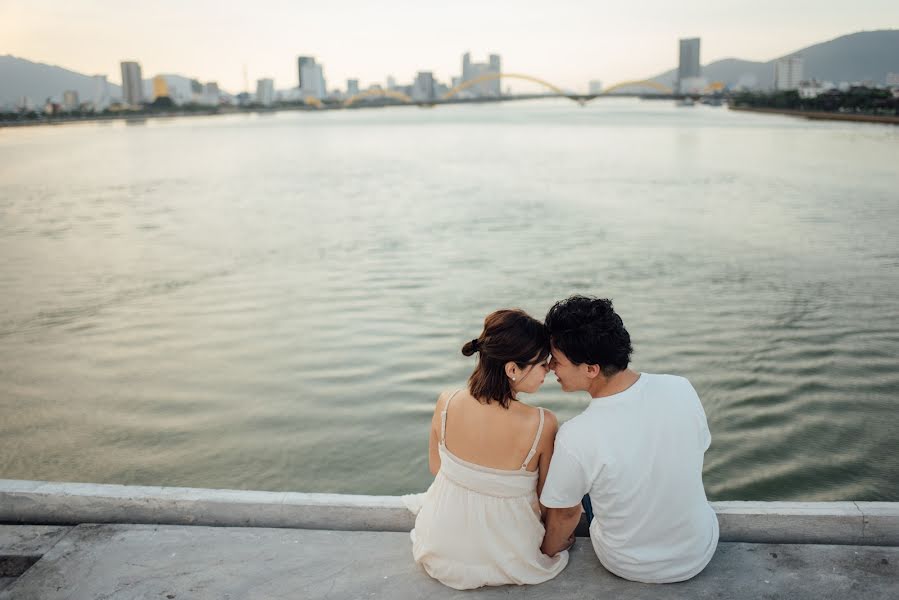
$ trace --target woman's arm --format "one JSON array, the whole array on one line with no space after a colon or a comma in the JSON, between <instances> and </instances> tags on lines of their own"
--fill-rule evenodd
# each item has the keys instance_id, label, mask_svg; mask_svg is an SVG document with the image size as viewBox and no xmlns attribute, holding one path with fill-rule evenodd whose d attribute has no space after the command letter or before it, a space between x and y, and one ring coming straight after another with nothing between
<instances>
[{"instance_id":1,"label":"woman's arm","mask_svg":"<svg viewBox=\"0 0 899 600\"><path fill-rule=\"evenodd\" d=\"M544 428L538 446L538 470L537 493L538 499L541 495L552 458L555 438L559 427L557 417L550 411L544 409ZM541 518L545 518L547 508L540 504Z\"/></svg>"},{"instance_id":2,"label":"woman's arm","mask_svg":"<svg viewBox=\"0 0 899 600\"><path fill-rule=\"evenodd\" d=\"M429 439L429 469L432 475L436 475L440 468L441 464L438 447L440 441L441 419L441 413L446 402L447 392L443 392L438 397L432 418Z\"/></svg>"}]
</instances>

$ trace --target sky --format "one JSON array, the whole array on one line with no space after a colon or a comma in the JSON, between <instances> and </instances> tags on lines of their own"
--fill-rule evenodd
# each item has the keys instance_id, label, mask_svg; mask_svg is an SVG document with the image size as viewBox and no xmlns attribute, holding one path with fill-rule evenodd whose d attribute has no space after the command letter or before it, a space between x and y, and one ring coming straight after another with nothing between
<instances>
[{"instance_id":1,"label":"sky","mask_svg":"<svg viewBox=\"0 0 899 600\"><path fill-rule=\"evenodd\" d=\"M323 64L329 88L345 87L347 78L358 78L363 88L393 75L400 84L411 83L417 71L431 71L443 83L460 74L462 53L470 51L475 62L486 62L488 53L501 54L504 72L530 74L571 90L586 90L589 80L599 79L607 87L621 81L647 78L676 66L679 37L700 37L702 64L729 57L766 61L819 42L862 30L899 29L899 0L757 0L750 2L731 0L646 0L625 3L596 0L476 0L362 0L318 1L258 0L243 3L203 0L0 0L0 52L89 74L106 74L113 83L121 82L120 60L138 60L145 78L165 72L216 82L231 93L244 90L244 68L252 91L258 78L272 77L278 90L297 86L296 56L311 55ZM529 83L514 83L512 89L525 92Z\"/></svg>"}]
</instances>

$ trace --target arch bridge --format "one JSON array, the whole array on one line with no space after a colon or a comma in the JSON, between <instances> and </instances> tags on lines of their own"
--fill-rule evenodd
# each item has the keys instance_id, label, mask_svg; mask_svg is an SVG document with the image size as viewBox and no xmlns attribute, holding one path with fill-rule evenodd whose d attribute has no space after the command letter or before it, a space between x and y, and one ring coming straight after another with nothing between
<instances>
[{"instance_id":1,"label":"arch bridge","mask_svg":"<svg viewBox=\"0 0 899 600\"><path fill-rule=\"evenodd\" d=\"M553 92L557 95L568 98L582 105L598 97L611 95L629 88L648 88L662 94L673 94L672 89L655 81L649 80L634 80L617 83L598 94L578 94L567 91L545 80L530 75L515 73L487 73L454 86L441 97L441 101L448 101L461 92L477 85L494 80L507 79L521 80L535 83ZM373 89L352 95L341 103L344 108L349 107L364 99L376 97L391 98L409 104L433 105L434 101L424 102L417 101L406 94L395 90ZM323 104L317 98L308 97L306 103L321 108Z\"/></svg>"},{"instance_id":2,"label":"arch bridge","mask_svg":"<svg viewBox=\"0 0 899 600\"><path fill-rule=\"evenodd\" d=\"M345 100L342 104L343 107L349 107L361 100L370 97L387 97L399 100L405 103L411 104L415 103L412 98L405 94L394 90L372 89L356 94Z\"/></svg>"},{"instance_id":3,"label":"arch bridge","mask_svg":"<svg viewBox=\"0 0 899 600\"><path fill-rule=\"evenodd\" d=\"M441 97L445 100L450 99L458 93L481 83L501 79L516 79L536 83L554 92L559 96L563 96L578 102L582 105L588 101L600 96L610 95L617 91L629 88L650 88L662 94L670 94L674 91L667 86L651 80L637 80L621 82L612 86L598 94L581 95L566 91L551 83L539 78L524 74L512 73L488 73L464 82L454 87Z\"/></svg>"}]
</instances>

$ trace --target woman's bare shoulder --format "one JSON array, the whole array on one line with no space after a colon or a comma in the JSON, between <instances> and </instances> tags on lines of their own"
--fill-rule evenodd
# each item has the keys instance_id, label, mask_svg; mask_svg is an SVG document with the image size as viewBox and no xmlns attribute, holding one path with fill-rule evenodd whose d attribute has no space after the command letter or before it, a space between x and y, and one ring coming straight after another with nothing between
<instances>
[{"instance_id":1,"label":"woman's bare shoulder","mask_svg":"<svg viewBox=\"0 0 899 600\"><path fill-rule=\"evenodd\" d=\"M544 418L544 425L541 437L541 441L546 441L551 444L553 443L559 428L558 420L555 414L549 409L543 408Z\"/></svg>"},{"instance_id":2,"label":"woman's bare shoulder","mask_svg":"<svg viewBox=\"0 0 899 600\"><path fill-rule=\"evenodd\" d=\"M436 405L441 411L445 407L449 399L454 396L459 396L465 393L464 388L454 388L445 390L439 393Z\"/></svg>"}]
</instances>

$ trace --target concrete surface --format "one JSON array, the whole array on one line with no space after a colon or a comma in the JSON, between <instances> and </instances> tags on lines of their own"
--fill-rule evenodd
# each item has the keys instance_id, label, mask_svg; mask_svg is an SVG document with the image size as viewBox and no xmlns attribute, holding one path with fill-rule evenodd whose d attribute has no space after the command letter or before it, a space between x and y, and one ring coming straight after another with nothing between
<instances>
[{"instance_id":1,"label":"concrete surface","mask_svg":"<svg viewBox=\"0 0 899 600\"><path fill-rule=\"evenodd\" d=\"M536 586L487 588L472 592L454 591L429 578L413 561L407 533L132 525L79 525L58 540L34 566L0 594L0 600L193 599L242 599L299 598L310 599L379 598L483 598L614 599L645 599L780 598L793 600L858 599L895 599L899 588L899 547L722 543L707 570L688 582L658 586L628 582L606 572L598 562L587 540L578 540L569 565L555 580ZM2 539L24 536L8 532Z\"/></svg>"},{"instance_id":2,"label":"concrete surface","mask_svg":"<svg viewBox=\"0 0 899 600\"><path fill-rule=\"evenodd\" d=\"M415 520L398 496L375 496L132 486L9 480L0 480L0 523L75 525L82 523L132 523L242 527L275 527L359 531L410 531ZM849 544L899 546L899 503L841 502L817 503L795 502L712 502L719 519L722 542ZM587 528L583 523L577 533L585 537Z\"/></svg>"},{"instance_id":3,"label":"concrete surface","mask_svg":"<svg viewBox=\"0 0 899 600\"><path fill-rule=\"evenodd\" d=\"M73 527L47 526L0 526L0 590L7 588L42 556L48 552L56 543L70 531Z\"/></svg>"}]
</instances>

